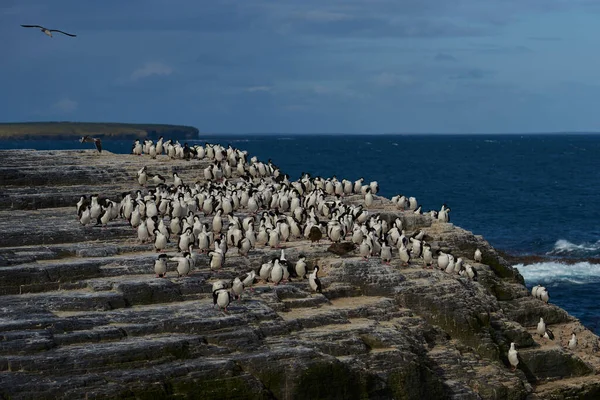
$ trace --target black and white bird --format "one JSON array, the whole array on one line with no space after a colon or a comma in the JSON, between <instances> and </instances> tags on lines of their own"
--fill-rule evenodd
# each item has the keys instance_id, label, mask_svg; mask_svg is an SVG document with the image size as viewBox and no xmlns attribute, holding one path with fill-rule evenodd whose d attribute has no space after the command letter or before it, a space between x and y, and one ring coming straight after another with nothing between
<instances>
[{"instance_id":1,"label":"black and white bird","mask_svg":"<svg viewBox=\"0 0 600 400\"><path fill-rule=\"evenodd\" d=\"M545 339L554 340L554 335L552 331L548 328L546 326L545 334L544 332L543 338Z\"/></svg>"},{"instance_id":2,"label":"black and white bird","mask_svg":"<svg viewBox=\"0 0 600 400\"><path fill-rule=\"evenodd\" d=\"M101 139L90 137L92 136L87 135L85 136L83 136L80 140L81 143L89 143L93 142L95 145L95 146L99 153L103 152L102 151L102 146Z\"/></svg>"},{"instance_id":3,"label":"black and white bird","mask_svg":"<svg viewBox=\"0 0 600 400\"><path fill-rule=\"evenodd\" d=\"M318 277L319 266L315 265L313 272L309 275L309 284L312 290L319 293L322 293L322 288L321 283Z\"/></svg>"},{"instance_id":4,"label":"black and white bird","mask_svg":"<svg viewBox=\"0 0 600 400\"><path fill-rule=\"evenodd\" d=\"M302 254L300 254L295 266L295 269L296 275L302 279L304 279L306 274L306 265L307 267L306 260L306 256Z\"/></svg>"},{"instance_id":5,"label":"black and white bird","mask_svg":"<svg viewBox=\"0 0 600 400\"><path fill-rule=\"evenodd\" d=\"M218 289L213 292L213 301L214 305L216 305L222 310L227 313L227 308L231 301L233 296L231 295L230 291L224 288L220 288L222 289Z\"/></svg>"},{"instance_id":6,"label":"black and white bird","mask_svg":"<svg viewBox=\"0 0 600 400\"><path fill-rule=\"evenodd\" d=\"M72 37L76 37L76 35L74 34L67 33L63 31L54 29L49 29L39 25L25 25L21 24L22 27L27 28L39 28L42 32L50 37L53 37L52 32L57 32Z\"/></svg>"},{"instance_id":7,"label":"black and white bird","mask_svg":"<svg viewBox=\"0 0 600 400\"><path fill-rule=\"evenodd\" d=\"M243 292L245 288L244 283L237 277L233 280L232 286L232 290L235 298L239 300L241 300L241 295Z\"/></svg>"},{"instance_id":8,"label":"black and white bird","mask_svg":"<svg viewBox=\"0 0 600 400\"><path fill-rule=\"evenodd\" d=\"M254 291L254 289L252 288L252 284L253 286L256 275L256 274L254 270L253 270L249 272L242 282L245 288L247 287L250 291Z\"/></svg>"},{"instance_id":9,"label":"black and white bird","mask_svg":"<svg viewBox=\"0 0 600 400\"><path fill-rule=\"evenodd\" d=\"M540 320L538 324L537 325L536 332L541 336L539 337L543 337L545 332L546 332L546 325L542 317L540 317Z\"/></svg>"},{"instance_id":10,"label":"black and white bird","mask_svg":"<svg viewBox=\"0 0 600 400\"><path fill-rule=\"evenodd\" d=\"M178 276L179 277L188 275L191 269L193 260L192 262L191 254L188 252L184 252L182 257L173 257L169 259L171 260L179 262L177 268Z\"/></svg>"},{"instance_id":11,"label":"black and white bird","mask_svg":"<svg viewBox=\"0 0 600 400\"><path fill-rule=\"evenodd\" d=\"M166 277L167 267L167 254L160 254L156 260L155 261L154 270L156 274L156 276L162 278Z\"/></svg>"}]
</instances>

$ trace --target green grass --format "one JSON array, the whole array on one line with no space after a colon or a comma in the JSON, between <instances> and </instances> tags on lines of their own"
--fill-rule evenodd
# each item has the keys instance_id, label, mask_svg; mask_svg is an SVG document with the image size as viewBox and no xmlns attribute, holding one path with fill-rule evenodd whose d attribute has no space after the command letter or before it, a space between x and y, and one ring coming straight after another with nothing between
<instances>
[{"instance_id":1,"label":"green grass","mask_svg":"<svg viewBox=\"0 0 600 400\"><path fill-rule=\"evenodd\" d=\"M199 132L197 128L189 126L156 124L101 123L71 122L30 122L28 123L0 123L0 139L8 139L69 138L79 137L87 135L98 137L115 137L140 138L164 136L174 136L197 137Z\"/></svg>"}]
</instances>

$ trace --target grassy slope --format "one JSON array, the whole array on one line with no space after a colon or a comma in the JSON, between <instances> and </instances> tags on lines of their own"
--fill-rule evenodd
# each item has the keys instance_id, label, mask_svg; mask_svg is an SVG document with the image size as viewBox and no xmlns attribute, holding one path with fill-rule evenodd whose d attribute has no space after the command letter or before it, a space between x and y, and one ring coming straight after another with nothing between
<instances>
[{"instance_id":1,"label":"grassy slope","mask_svg":"<svg viewBox=\"0 0 600 400\"><path fill-rule=\"evenodd\" d=\"M98 137L110 137L123 136L141 138L152 136L183 135L192 137L198 135L198 129L190 126L153 124L100 123L60 122L34 122L30 123L0 123L0 139L17 139L38 138L42 137L47 138L67 138L80 137L86 135L90 135Z\"/></svg>"}]
</instances>

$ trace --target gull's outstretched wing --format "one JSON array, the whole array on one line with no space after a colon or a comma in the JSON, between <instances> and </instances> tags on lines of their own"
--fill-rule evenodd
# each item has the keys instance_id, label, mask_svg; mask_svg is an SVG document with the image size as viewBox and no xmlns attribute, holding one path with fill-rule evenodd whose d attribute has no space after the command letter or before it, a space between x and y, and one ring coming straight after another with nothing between
<instances>
[{"instance_id":1,"label":"gull's outstretched wing","mask_svg":"<svg viewBox=\"0 0 600 400\"><path fill-rule=\"evenodd\" d=\"M76 35L74 34L67 33L60 30L48 30L51 32L58 32L71 37L76 37Z\"/></svg>"}]
</instances>

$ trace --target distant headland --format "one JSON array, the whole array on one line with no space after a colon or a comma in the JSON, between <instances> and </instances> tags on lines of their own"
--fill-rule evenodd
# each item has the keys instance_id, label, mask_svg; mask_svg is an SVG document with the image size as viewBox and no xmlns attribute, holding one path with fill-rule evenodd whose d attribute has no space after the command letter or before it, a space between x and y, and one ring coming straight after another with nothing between
<instances>
[{"instance_id":1,"label":"distant headland","mask_svg":"<svg viewBox=\"0 0 600 400\"><path fill-rule=\"evenodd\" d=\"M80 122L27 122L25 123L0 123L0 140L7 139L72 139L87 135L101 138L108 137L128 139L157 138L161 136L169 137L173 136L189 138L197 138L199 133L198 129L192 126L159 124L102 123Z\"/></svg>"}]
</instances>

